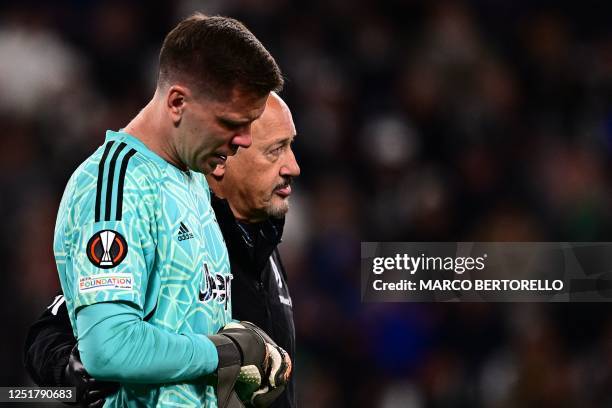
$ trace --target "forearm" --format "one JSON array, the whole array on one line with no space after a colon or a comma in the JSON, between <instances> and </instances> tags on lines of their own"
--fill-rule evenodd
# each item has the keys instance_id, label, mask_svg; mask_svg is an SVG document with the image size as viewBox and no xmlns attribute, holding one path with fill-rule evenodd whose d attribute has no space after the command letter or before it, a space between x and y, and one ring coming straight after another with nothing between
<instances>
[{"instance_id":1,"label":"forearm","mask_svg":"<svg viewBox=\"0 0 612 408\"><path fill-rule=\"evenodd\" d=\"M191 334L178 334L165 331L142 320L133 308L125 304L108 302L87 306L77 313L77 330L79 334L79 349L84 366L93 377L102 380L109 380L134 383L164 383L191 380L216 371L218 361L216 347L206 336Z\"/></svg>"}]
</instances>

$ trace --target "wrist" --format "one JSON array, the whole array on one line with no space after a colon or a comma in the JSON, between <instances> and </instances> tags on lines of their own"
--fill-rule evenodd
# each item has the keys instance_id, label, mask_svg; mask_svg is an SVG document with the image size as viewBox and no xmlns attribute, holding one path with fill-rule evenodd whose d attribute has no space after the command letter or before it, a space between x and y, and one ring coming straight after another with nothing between
<instances>
[{"instance_id":1,"label":"wrist","mask_svg":"<svg viewBox=\"0 0 612 408\"><path fill-rule=\"evenodd\" d=\"M208 336L209 340L215 345L218 357L218 368L223 368L233 366L240 366L242 362L241 354L238 348L232 339L227 336L220 334L217 334Z\"/></svg>"},{"instance_id":2,"label":"wrist","mask_svg":"<svg viewBox=\"0 0 612 408\"><path fill-rule=\"evenodd\" d=\"M216 395L219 406L226 407L230 401L236 380L240 372L242 361L240 350L233 340L227 336L218 334L207 336L216 348L218 357L218 362L216 372Z\"/></svg>"}]
</instances>

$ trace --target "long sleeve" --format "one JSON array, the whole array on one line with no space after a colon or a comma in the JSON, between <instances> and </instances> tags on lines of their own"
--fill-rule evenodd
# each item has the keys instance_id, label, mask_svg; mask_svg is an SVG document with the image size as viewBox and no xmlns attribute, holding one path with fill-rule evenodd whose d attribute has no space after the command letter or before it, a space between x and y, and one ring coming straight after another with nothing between
<instances>
[{"instance_id":1,"label":"long sleeve","mask_svg":"<svg viewBox=\"0 0 612 408\"><path fill-rule=\"evenodd\" d=\"M218 364L218 357L215 345L205 335L171 333L160 329L141 319L137 310L128 304L115 302L93 304L82 309L77 313L77 328L79 335L79 350L84 366L93 377L102 380L149 384L174 382L192 380L214 372Z\"/></svg>"}]
</instances>

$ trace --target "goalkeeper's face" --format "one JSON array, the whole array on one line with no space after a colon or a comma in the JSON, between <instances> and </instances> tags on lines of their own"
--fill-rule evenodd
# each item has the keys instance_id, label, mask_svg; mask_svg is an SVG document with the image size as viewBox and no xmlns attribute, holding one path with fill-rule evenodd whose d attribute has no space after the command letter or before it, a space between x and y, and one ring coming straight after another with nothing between
<instances>
[{"instance_id":1,"label":"goalkeeper's face","mask_svg":"<svg viewBox=\"0 0 612 408\"><path fill-rule=\"evenodd\" d=\"M203 97L187 99L180 120L177 124L176 153L184 164L192 170L207 174L214 170L216 166L225 164L227 157L235 155L239 147L247 148L252 144L251 131L252 123L262 115L268 96L260 97L246 94L235 89L228 98L221 100Z\"/></svg>"},{"instance_id":2,"label":"goalkeeper's face","mask_svg":"<svg viewBox=\"0 0 612 408\"><path fill-rule=\"evenodd\" d=\"M240 149L235 156L228 159L223 176L219 184L222 191L216 192L228 200L233 211L237 218L250 222L257 222L272 217L283 217L288 210L293 178L300 174L300 169L296 161L291 145L296 135L296 131L289 108L278 95L272 93L269 98L263 115L252 124L252 133L253 145L247 149ZM218 175L223 172L218 169L214 173Z\"/></svg>"}]
</instances>

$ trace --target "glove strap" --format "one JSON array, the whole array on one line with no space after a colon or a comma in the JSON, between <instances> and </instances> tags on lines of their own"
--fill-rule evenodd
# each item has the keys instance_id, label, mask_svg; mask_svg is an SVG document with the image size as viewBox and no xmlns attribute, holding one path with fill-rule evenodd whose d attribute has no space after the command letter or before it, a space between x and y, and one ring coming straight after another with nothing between
<instances>
[{"instance_id":1,"label":"glove strap","mask_svg":"<svg viewBox=\"0 0 612 408\"><path fill-rule=\"evenodd\" d=\"M215 344L218 354L217 385L216 387L217 401L218 408L244 408L244 406L233 390L241 368L241 360L240 353L232 340L224 335L212 335L207 337Z\"/></svg>"}]
</instances>

